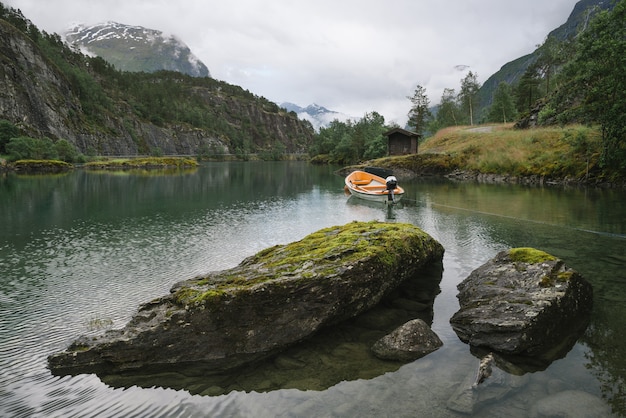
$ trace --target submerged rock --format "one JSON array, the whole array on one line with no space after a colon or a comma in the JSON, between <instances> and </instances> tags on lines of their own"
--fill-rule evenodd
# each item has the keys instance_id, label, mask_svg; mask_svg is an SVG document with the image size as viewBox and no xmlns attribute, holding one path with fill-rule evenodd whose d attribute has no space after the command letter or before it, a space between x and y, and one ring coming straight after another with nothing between
<instances>
[{"instance_id":1,"label":"submerged rock","mask_svg":"<svg viewBox=\"0 0 626 418\"><path fill-rule=\"evenodd\" d=\"M291 244L274 246L246 259L235 268L176 283L169 294L142 305L136 315L123 329L108 331L103 336L78 338L66 351L49 356L49 367L56 374L71 374L103 371L121 371L202 362L204 371L215 373L230 370L274 354L310 336L320 329L352 317L371 308L406 279L414 276L431 261L441 260L444 250L440 244L417 227L407 224L371 222L354 222L346 225L323 229Z\"/></svg>"},{"instance_id":2,"label":"submerged rock","mask_svg":"<svg viewBox=\"0 0 626 418\"><path fill-rule=\"evenodd\" d=\"M592 307L592 286L575 271L565 265L563 261L544 252L529 248L518 248L500 252L496 257L474 271L458 285L460 308L450 320L453 328L461 340L475 347L483 347L505 354L529 357L551 361L563 355L564 341L575 340L587 327Z\"/></svg>"},{"instance_id":3,"label":"submerged rock","mask_svg":"<svg viewBox=\"0 0 626 418\"><path fill-rule=\"evenodd\" d=\"M503 360L490 353L481 359L477 365L477 370L469 371L465 378L460 382L447 402L447 407L454 411L466 414L472 414L484 406L503 399L527 384L529 380L528 375L522 376L513 375L508 373L501 368Z\"/></svg>"},{"instance_id":4,"label":"submerged rock","mask_svg":"<svg viewBox=\"0 0 626 418\"><path fill-rule=\"evenodd\" d=\"M401 361L410 361L418 359L440 348L443 344L440 339L422 319L415 319L404 324L379 340L372 346L372 350L376 356L382 359Z\"/></svg>"},{"instance_id":5,"label":"submerged rock","mask_svg":"<svg viewBox=\"0 0 626 418\"><path fill-rule=\"evenodd\" d=\"M613 416L610 408L602 399L587 392L576 390L567 390L544 398L536 402L531 409L529 416L533 418L567 417L572 418L605 418Z\"/></svg>"}]
</instances>

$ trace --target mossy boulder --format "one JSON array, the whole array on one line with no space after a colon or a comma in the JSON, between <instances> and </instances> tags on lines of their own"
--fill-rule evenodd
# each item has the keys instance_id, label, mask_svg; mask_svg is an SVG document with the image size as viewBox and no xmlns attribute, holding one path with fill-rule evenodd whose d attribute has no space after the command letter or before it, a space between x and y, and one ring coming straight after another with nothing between
<instances>
[{"instance_id":1,"label":"mossy boulder","mask_svg":"<svg viewBox=\"0 0 626 418\"><path fill-rule=\"evenodd\" d=\"M72 374L102 370L115 372L150 367L202 362L202 370L220 373L272 355L312 335L322 328L353 317L371 308L408 278L415 278L430 261L440 261L444 251L442 246L430 236L415 226L401 223L355 222L346 225L327 228L311 234L300 241L268 248L246 259L237 267L176 283L169 294L142 305L132 320L122 330L112 330L99 337L80 337L66 351L49 356L49 366L55 374Z\"/></svg>"},{"instance_id":2,"label":"mossy boulder","mask_svg":"<svg viewBox=\"0 0 626 418\"><path fill-rule=\"evenodd\" d=\"M539 365L542 360L550 362L565 354L586 328L591 314L593 294L591 285L578 273L565 265L564 261L542 251L531 248L514 248L497 254L494 258L475 270L457 286L460 308L450 320L453 328L461 340L473 346L504 354L536 359Z\"/></svg>"}]
</instances>

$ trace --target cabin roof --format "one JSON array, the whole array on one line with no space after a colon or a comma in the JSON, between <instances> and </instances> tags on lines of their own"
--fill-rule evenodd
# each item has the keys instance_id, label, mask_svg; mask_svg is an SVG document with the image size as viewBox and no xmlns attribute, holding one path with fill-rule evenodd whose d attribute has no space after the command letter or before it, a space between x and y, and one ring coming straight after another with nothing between
<instances>
[{"instance_id":1,"label":"cabin roof","mask_svg":"<svg viewBox=\"0 0 626 418\"><path fill-rule=\"evenodd\" d=\"M397 127L396 127L384 133L384 135L388 137L389 136L398 133L408 137L420 137L421 135L417 133L410 131Z\"/></svg>"}]
</instances>

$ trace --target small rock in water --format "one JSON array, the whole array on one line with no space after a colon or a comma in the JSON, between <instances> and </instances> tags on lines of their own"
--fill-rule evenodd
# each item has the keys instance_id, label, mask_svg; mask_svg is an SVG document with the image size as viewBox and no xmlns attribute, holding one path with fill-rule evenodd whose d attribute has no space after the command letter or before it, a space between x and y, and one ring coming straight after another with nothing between
<instances>
[{"instance_id":1,"label":"small rock in water","mask_svg":"<svg viewBox=\"0 0 626 418\"><path fill-rule=\"evenodd\" d=\"M379 340L373 345L372 350L377 357L388 360L407 361L415 360L435 351L443 345L440 339L422 319L416 319L406 323Z\"/></svg>"}]
</instances>

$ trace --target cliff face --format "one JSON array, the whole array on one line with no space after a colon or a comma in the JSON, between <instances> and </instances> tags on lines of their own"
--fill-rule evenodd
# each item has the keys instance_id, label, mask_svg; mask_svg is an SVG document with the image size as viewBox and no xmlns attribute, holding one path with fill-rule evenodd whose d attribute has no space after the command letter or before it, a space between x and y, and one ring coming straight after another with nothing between
<instances>
[{"instance_id":1,"label":"cliff face","mask_svg":"<svg viewBox=\"0 0 626 418\"><path fill-rule=\"evenodd\" d=\"M0 117L25 127L34 134L39 133L43 136L48 136L69 139L75 128L73 124L78 121L69 115L76 115L81 113L78 98L72 93L67 82L54 66L44 58L35 44L16 29L0 19Z\"/></svg>"},{"instance_id":2,"label":"cliff face","mask_svg":"<svg viewBox=\"0 0 626 418\"><path fill-rule=\"evenodd\" d=\"M0 119L5 119L17 125L28 136L67 140L75 145L81 153L105 155L135 155L148 154L157 150L166 155L179 154L198 154L209 149L229 153L236 152L232 133L236 132L239 141L245 141L250 144L250 152L271 148L280 143L288 153L305 152L314 134L310 124L299 120L295 115L282 111L277 108L268 110L263 101L240 97L230 94L220 94L220 87L191 87L191 100L203 102L218 123L213 129L199 128L187 123L174 123L168 122L156 124L140 115L124 96L124 90L103 90L111 104L107 110L99 114L95 123L93 116L89 118L81 105L80 92L59 67L48 59L31 39L6 21L0 19ZM217 125L223 126L228 129L223 134ZM93 75L95 81L100 79Z\"/></svg>"}]
</instances>

